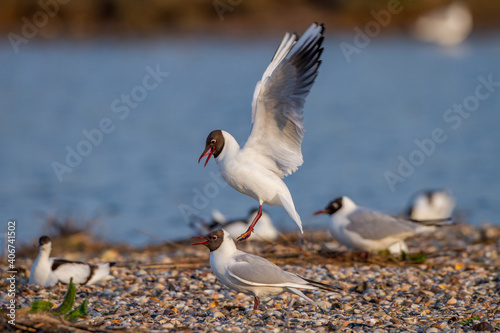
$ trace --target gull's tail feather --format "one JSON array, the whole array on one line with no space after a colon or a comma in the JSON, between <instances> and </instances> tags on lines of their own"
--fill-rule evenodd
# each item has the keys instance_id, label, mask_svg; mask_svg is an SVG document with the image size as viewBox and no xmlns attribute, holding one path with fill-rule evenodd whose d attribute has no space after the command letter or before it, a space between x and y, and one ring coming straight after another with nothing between
<instances>
[{"instance_id":1,"label":"gull's tail feather","mask_svg":"<svg viewBox=\"0 0 500 333\"><path fill-rule=\"evenodd\" d=\"M299 228L301 232L302 233L303 233L303 229L301 219L299 215L296 211L295 208L291 195L289 195L289 199L281 194L278 194L283 208L285 209L291 218L295 221Z\"/></svg>"},{"instance_id":2,"label":"gull's tail feather","mask_svg":"<svg viewBox=\"0 0 500 333\"><path fill-rule=\"evenodd\" d=\"M315 302L311 299L302 293L300 290L293 288L288 287L288 290L294 293L305 300L309 303L315 307L319 308L319 307L316 302Z\"/></svg>"}]
</instances>

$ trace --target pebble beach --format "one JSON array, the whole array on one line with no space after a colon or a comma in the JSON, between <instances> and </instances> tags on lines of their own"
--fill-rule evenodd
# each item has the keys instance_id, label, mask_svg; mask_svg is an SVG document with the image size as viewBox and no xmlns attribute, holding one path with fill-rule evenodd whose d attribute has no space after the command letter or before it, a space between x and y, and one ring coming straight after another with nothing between
<instances>
[{"instance_id":1,"label":"pebble beach","mask_svg":"<svg viewBox=\"0 0 500 333\"><path fill-rule=\"evenodd\" d=\"M500 330L500 226L475 227L463 224L442 228L434 234L420 235L406 240L411 252L404 257L381 253L365 259L335 242L326 230L308 231L299 239L295 233L285 235L277 242L247 242L237 245L241 250L263 256L290 272L338 287L338 292L311 291L305 293L324 310L319 311L298 297L289 312L288 306L291 295L283 294L274 298L263 298L260 310L253 310L253 297L230 290L218 282L209 265L209 250L202 246L192 247L190 240L138 248L116 247L103 243L96 248L63 252L68 259L99 262L111 260L117 263L112 269L112 279L90 286L77 286L76 304L80 304L88 296L88 316L71 323L60 317L28 312L34 300L48 300L59 305L63 300L67 289L65 285L44 288L27 284L30 267L37 253L17 257L18 272L16 278L16 326L8 325L5 311L1 317L2 331L21 332L155 332L286 332L467 332ZM4 310L11 300L7 294L7 268L1 267L0 304ZM52 255L58 255L56 246Z\"/></svg>"}]
</instances>

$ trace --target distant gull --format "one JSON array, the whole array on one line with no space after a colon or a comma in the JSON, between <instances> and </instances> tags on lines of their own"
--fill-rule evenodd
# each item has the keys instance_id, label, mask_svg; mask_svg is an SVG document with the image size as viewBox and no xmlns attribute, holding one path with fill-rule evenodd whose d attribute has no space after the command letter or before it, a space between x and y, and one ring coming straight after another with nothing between
<instances>
[{"instance_id":1,"label":"distant gull","mask_svg":"<svg viewBox=\"0 0 500 333\"><path fill-rule=\"evenodd\" d=\"M292 197L282 178L295 172L303 162L301 143L304 135L303 112L304 103L318 73L323 39L323 25L313 24L300 38L295 34L286 33L272 60L255 89L252 104L252 116L253 128L245 145L242 149L232 135L222 130L214 130L207 136L205 148L199 159L199 163L207 155L205 166L213 154L223 179L236 190L259 201L259 211L247 231L237 238L239 242L248 239L262 213L262 204L281 205L297 224L302 233L302 224L299 214L296 212Z\"/></svg>"},{"instance_id":2,"label":"distant gull","mask_svg":"<svg viewBox=\"0 0 500 333\"><path fill-rule=\"evenodd\" d=\"M382 251L394 247L405 249L404 239L419 233L436 231L436 226L444 225L453 223L448 219L444 220L429 221L421 222L392 216L358 206L349 198L344 196L336 199L329 203L325 209L316 212L315 215L322 214L328 214L332 217L329 226L331 233L338 242L350 248L368 253Z\"/></svg>"},{"instance_id":3,"label":"distant gull","mask_svg":"<svg viewBox=\"0 0 500 333\"><path fill-rule=\"evenodd\" d=\"M274 296L286 292L294 293L308 302L315 307L320 308L313 300L306 296L298 289L338 291L338 288L301 277L295 274L284 271L276 265L264 258L254 255L246 253L237 249L233 240L227 231L221 229L210 233L203 237L198 236L192 237L204 240L193 245L203 244L210 249L210 264L214 273L223 285L240 292L254 296L254 310L258 310L260 303L260 297Z\"/></svg>"},{"instance_id":4,"label":"distant gull","mask_svg":"<svg viewBox=\"0 0 500 333\"><path fill-rule=\"evenodd\" d=\"M443 219L452 217L453 211L455 207L455 201L450 191L442 189L434 190L423 191L415 194L410 204L410 208L408 210L408 216L413 219L418 220L428 220Z\"/></svg>"},{"instance_id":5,"label":"distant gull","mask_svg":"<svg viewBox=\"0 0 500 333\"><path fill-rule=\"evenodd\" d=\"M208 233L217 229L224 229L234 238L246 231L258 212L258 209L252 209L249 213L247 218L245 219L228 220L220 211L216 210L212 211L212 221L205 221L198 216L194 216L189 223L191 227L202 233ZM259 223L255 226L254 233L250 238L252 240L260 240L275 241L279 236L279 232L274 226L271 218L268 213L263 210Z\"/></svg>"},{"instance_id":6,"label":"distant gull","mask_svg":"<svg viewBox=\"0 0 500 333\"><path fill-rule=\"evenodd\" d=\"M91 285L109 276L110 268L115 263L90 264L77 261L71 261L55 258L49 258L51 250L51 239L47 236L42 236L39 240L39 254L32 267L30 273L29 284L37 284L45 287L54 285L60 282L65 284L69 284L71 278L73 278L73 283L78 284Z\"/></svg>"},{"instance_id":7,"label":"distant gull","mask_svg":"<svg viewBox=\"0 0 500 333\"><path fill-rule=\"evenodd\" d=\"M425 42L432 42L440 45L447 46L456 45L461 43L467 38L471 31L473 26L473 20L472 15L468 7L462 1L456 1L445 7L441 7L437 9L422 15L414 23L411 31L414 37Z\"/></svg>"}]
</instances>

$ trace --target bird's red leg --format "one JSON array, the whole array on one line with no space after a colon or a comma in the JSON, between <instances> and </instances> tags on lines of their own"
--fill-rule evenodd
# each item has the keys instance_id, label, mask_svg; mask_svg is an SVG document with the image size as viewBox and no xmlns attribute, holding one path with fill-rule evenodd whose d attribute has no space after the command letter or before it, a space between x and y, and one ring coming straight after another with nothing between
<instances>
[{"instance_id":1,"label":"bird's red leg","mask_svg":"<svg viewBox=\"0 0 500 333\"><path fill-rule=\"evenodd\" d=\"M237 238L238 242L244 241L250 237L252 232L254 231L254 227L262 215L262 205L259 205L259 209L257 214L252 222L249 227L248 230Z\"/></svg>"},{"instance_id":2,"label":"bird's red leg","mask_svg":"<svg viewBox=\"0 0 500 333\"><path fill-rule=\"evenodd\" d=\"M252 309L257 310L258 310L260 303L260 301L258 297L256 295L254 298L254 308Z\"/></svg>"},{"instance_id":3,"label":"bird's red leg","mask_svg":"<svg viewBox=\"0 0 500 333\"><path fill-rule=\"evenodd\" d=\"M365 261L369 259L370 254L371 253L367 252L360 251L358 257L359 255L359 259L363 260L364 259Z\"/></svg>"}]
</instances>

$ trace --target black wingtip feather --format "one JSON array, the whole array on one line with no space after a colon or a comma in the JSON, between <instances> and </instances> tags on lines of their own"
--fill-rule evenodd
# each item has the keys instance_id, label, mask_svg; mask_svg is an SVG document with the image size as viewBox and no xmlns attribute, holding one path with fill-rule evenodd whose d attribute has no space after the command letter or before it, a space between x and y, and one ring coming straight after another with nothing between
<instances>
[{"instance_id":1,"label":"black wingtip feather","mask_svg":"<svg viewBox=\"0 0 500 333\"><path fill-rule=\"evenodd\" d=\"M314 286L327 291L336 292L344 290L342 288L326 284L316 281L299 276L301 278L309 283Z\"/></svg>"}]
</instances>

